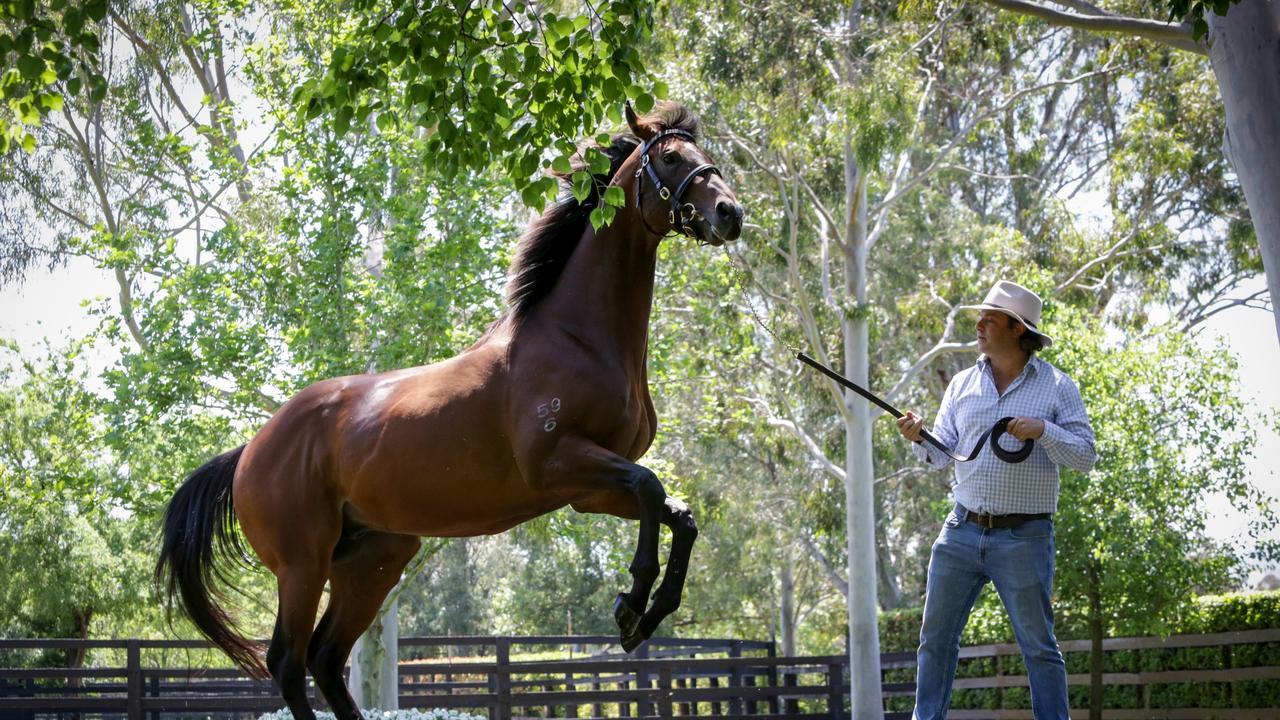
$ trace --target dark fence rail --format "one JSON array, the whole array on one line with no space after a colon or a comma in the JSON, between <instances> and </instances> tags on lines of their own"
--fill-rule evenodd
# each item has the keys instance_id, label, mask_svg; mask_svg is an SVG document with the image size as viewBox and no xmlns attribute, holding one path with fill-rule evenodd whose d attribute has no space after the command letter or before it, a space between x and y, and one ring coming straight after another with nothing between
<instances>
[{"instance_id":1,"label":"dark fence rail","mask_svg":"<svg viewBox=\"0 0 1280 720\"><path fill-rule=\"evenodd\" d=\"M772 643L730 640L653 639L633 655L619 653L612 637L512 637L403 638L400 643L400 708L453 708L500 720L519 718L654 718L710 716L720 719L791 720L846 717L849 686L845 656L777 657ZM154 720L181 718L250 718L283 706L271 684L251 680L234 669L166 668L147 654L208 649L201 641L106 640L0 640L0 654L50 650L103 652L110 667L0 668L0 720L40 720L51 718ZM1280 666L1104 674L1104 684L1148 687L1170 683L1280 682ZM1280 642L1280 629L1156 638L1115 638L1104 641L1106 651L1166 648L1230 647ZM1279 708L1154 708L1144 699L1144 707L1103 711L1108 720L1147 718L1280 720ZM957 679L956 689L1026 688L1026 676L997 674ZM1030 709L954 709L949 716L958 720L1031 719ZM1020 654L1015 644L962 647L961 658L1000 658ZM916 664L913 652L882 655L883 671L908 670ZM883 682L885 698L910 697L914 692L913 682ZM1088 652L1088 641L1062 642L1064 653ZM1071 685L1089 685L1089 675L1071 674ZM906 720L908 712L887 712L889 720ZM316 708L325 707L319 693L311 688Z\"/></svg>"}]
</instances>

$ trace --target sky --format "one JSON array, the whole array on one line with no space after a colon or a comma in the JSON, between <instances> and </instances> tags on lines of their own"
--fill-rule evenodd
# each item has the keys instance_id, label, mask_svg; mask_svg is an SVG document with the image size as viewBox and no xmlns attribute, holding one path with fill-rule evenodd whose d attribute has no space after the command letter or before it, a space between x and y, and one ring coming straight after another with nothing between
<instances>
[{"instance_id":1,"label":"sky","mask_svg":"<svg viewBox=\"0 0 1280 720\"><path fill-rule=\"evenodd\" d=\"M45 337L56 347L87 334L95 325L82 303L97 298L115 299L116 287L112 274L94 268L88 260L74 259L66 266L51 272L32 270L23 284L0 288L0 337L16 340L25 355L36 356ZM1280 467L1280 436L1273 425L1261 421L1280 412L1280 344L1269 312L1238 306L1211 318L1200 330L1199 341L1209 347L1220 338L1239 359L1242 396L1259 419L1257 447L1246 471L1250 483L1279 498L1280 488L1276 468ZM1210 500L1208 534L1221 541L1244 541L1242 532L1248 518L1234 511L1224 497ZM1266 567L1250 573L1245 586L1254 587L1267 571L1280 576L1280 567ZM1265 286L1265 280L1260 276L1247 281L1236 294L1248 294ZM101 350L91 361L105 365L113 358ZM1280 528L1271 528L1270 537L1280 541Z\"/></svg>"}]
</instances>

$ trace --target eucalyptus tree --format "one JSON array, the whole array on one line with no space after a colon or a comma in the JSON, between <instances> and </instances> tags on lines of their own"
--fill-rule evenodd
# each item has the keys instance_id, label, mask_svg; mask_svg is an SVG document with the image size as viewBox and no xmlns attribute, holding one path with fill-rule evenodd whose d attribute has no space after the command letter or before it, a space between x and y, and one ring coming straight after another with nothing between
<instances>
[{"instance_id":1,"label":"eucalyptus tree","mask_svg":"<svg viewBox=\"0 0 1280 720\"><path fill-rule=\"evenodd\" d=\"M666 69L678 94L693 94L705 83L714 139L731 150L754 216L743 255L754 276L741 310L763 316L760 343L774 375L745 394L770 423L788 430L822 472L844 484L847 578L877 578L888 605L901 601L901 567L918 591L933 509L943 491L922 471L901 468L874 480L872 460L901 467L911 463L888 427L875 444L867 406L807 376L797 382L789 354L798 347L827 362L827 347L840 346L845 374L898 400L921 402L940 390L972 344L955 307L1000 276L1052 278L1042 290L1055 302L1079 304L1124 323L1140 322L1150 302L1208 308L1226 307L1223 295L1255 260L1240 242L1224 253L1215 233L1243 236L1240 199L1223 179L1228 169L1196 143L1222 124L1211 111L1182 126L1169 111L1193 104L1205 86L1201 67L1147 54L1134 44L1087 41L1052 27L1030 34L1014 22L992 25L969 6L943 3L926 6L854 6L672 7L674 58L700 47L710 50ZM875 686L875 583L844 580L832 572L832 581L848 591L855 688ZM876 519L874 489L912 509ZM879 698L866 691L853 702L858 716L875 713ZM1108 218L1098 224L1080 207L1092 199ZM816 541L814 558L829 568L836 564Z\"/></svg>"},{"instance_id":2,"label":"eucalyptus tree","mask_svg":"<svg viewBox=\"0 0 1280 720\"><path fill-rule=\"evenodd\" d=\"M1280 191L1280 161L1273 139L1280 133L1280 7L1274 0L1221 0L1210 4L1199 0L1169 0L1169 21L1144 17L1143 9L1124 4L1106 8L1077 0L983 0L991 6L1060 26L1095 32L1142 38L1154 44L1209 58L1216 78L1221 105L1225 110L1226 127L1221 136L1224 154L1229 158L1245 195L1272 302L1280 295L1280 210L1272 200ZM1280 315L1272 314L1280 337Z\"/></svg>"}]
</instances>

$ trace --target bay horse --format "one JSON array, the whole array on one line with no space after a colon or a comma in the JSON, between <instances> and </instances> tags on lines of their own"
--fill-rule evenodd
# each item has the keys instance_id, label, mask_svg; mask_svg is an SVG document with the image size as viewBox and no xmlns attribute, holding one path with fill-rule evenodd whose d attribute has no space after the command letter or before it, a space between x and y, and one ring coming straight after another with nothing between
<instances>
[{"instance_id":1,"label":"bay horse","mask_svg":"<svg viewBox=\"0 0 1280 720\"><path fill-rule=\"evenodd\" d=\"M308 669L338 718L353 720L360 716L341 675L349 653L425 537L461 537L498 533L563 506L640 521L630 590L616 596L613 609L622 647L630 653L679 605L697 527L688 505L667 495L656 474L636 462L655 439L656 415L647 384L647 346L658 245L672 231L717 246L739 237L744 209L697 141L698 121L683 105L667 104L640 118L627 106L628 133L617 134L605 151L611 166L584 202L565 196L530 225L519 242L506 289L507 310L471 348L448 360L422 367L325 380L308 386L286 402L247 444L209 460L184 481L165 509L156 579L171 608L176 605L239 666L254 676L274 678L295 720L313 720L304 685ZM247 557L235 527L278 581L278 615L265 658L259 644L244 637L223 605L227 561ZM587 218L608 185L623 188L626 200L611 224L594 231ZM659 523L672 530L670 555L661 584L649 599L659 574ZM317 625L315 618L326 582L330 588L329 603ZM572 168L587 168L579 153Z\"/></svg>"}]
</instances>

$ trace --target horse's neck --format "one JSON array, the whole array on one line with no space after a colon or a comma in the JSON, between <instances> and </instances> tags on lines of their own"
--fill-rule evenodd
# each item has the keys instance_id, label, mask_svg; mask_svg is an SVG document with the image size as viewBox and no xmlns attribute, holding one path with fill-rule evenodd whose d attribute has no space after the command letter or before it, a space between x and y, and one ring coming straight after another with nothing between
<instances>
[{"instance_id":1,"label":"horse's neck","mask_svg":"<svg viewBox=\"0 0 1280 720\"><path fill-rule=\"evenodd\" d=\"M658 238L645 232L635 209L625 208L619 212L613 223L596 233L589 226L555 286L543 306L576 332L586 334L585 340L602 344L601 351L616 349L629 368L643 372L653 294Z\"/></svg>"}]
</instances>

